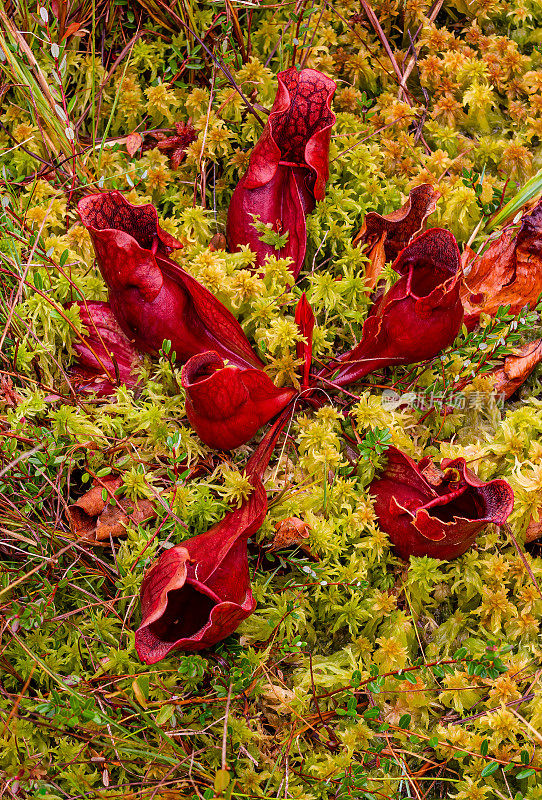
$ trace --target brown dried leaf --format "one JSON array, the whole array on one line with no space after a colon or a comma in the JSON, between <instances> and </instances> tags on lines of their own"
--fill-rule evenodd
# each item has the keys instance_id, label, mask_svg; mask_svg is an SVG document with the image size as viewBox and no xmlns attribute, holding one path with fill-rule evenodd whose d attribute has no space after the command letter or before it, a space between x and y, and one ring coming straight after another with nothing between
<instances>
[{"instance_id":1,"label":"brown dried leaf","mask_svg":"<svg viewBox=\"0 0 542 800\"><path fill-rule=\"evenodd\" d=\"M129 155L133 157L137 151L143 144L143 138L140 133L135 132L128 135L126 139L126 148Z\"/></svg>"},{"instance_id":2,"label":"brown dried leaf","mask_svg":"<svg viewBox=\"0 0 542 800\"><path fill-rule=\"evenodd\" d=\"M131 522L136 525L148 520L156 517L156 512L153 503L147 499L142 499L134 502L123 499L115 506L107 505L97 521L95 535L96 541L108 541L110 537L118 537L124 535L126 526Z\"/></svg>"},{"instance_id":3,"label":"brown dried leaf","mask_svg":"<svg viewBox=\"0 0 542 800\"><path fill-rule=\"evenodd\" d=\"M387 235L385 231L378 240L367 253L369 263L366 268L365 279L367 286L372 289L375 287L386 263L385 244Z\"/></svg>"},{"instance_id":4,"label":"brown dried leaf","mask_svg":"<svg viewBox=\"0 0 542 800\"><path fill-rule=\"evenodd\" d=\"M421 472L429 484L435 487L439 486L443 483L444 473L438 466L428 459L426 463L420 461ZM422 463L425 465L422 467Z\"/></svg>"},{"instance_id":5,"label":"brown dried leaf","mask_svg":"<svg viewBox=\"0 0 542 800\"><path fill-rule=\"evenodd\" d=\"M401 250L405 248L412 239L422 231L425 221L429 215L435 211L440 193L429 184L423 184L412 189L406 202L403 206L387 215L381 215L375 212L370 212L366 215L363 227L353 241L355 246L367 246L368 251L372 251L375 245L382 240L386 261L394 261Z\"/></svg>"},{"instance_id":6,"label":"brown dried leaf","mask_svg":"<svg viewBox=\"0 0 542 800\"><path fill-rule=\"evenodd\" d=\"M123 498L116 498L116 505L112 505L109 501L102 498L103 488L112 494L122 483L122 479L109 477L101 479L100 485L95 485L73 504L68 509L71 525L74 532L78 539L83 539L89 543L96 544L109 541L110 537L118 537L124 535L126 529L126 525L130 523L137 524L156 517L156 511L152 502L146 499L134 501Z\"/></svg>"},{"instance_id":7,"label":"brown dried leaf","mask_svg":"<svg viewBox=\"0 0 542 800\"><path fill-rule=\"evenodd\" d=\"M187 148L197 137L197 133L190 120L187 122L175 122L175 135L167 137L162 134L153 134L157 141L156 147L162 152L168 154L173 169L177 169L185 158Z\"/></svg>"},{"instance_id":8,"label":"brown dried leaf","mask_svg":"<svg viewBox=\"0 0 542 800\"><path fill-rule=\"evenodd\" d=\"M304 541L309 537L310 527L300 519L296 517L288 517L275 524L276 533L269 547L269 552L274 552L281 549L285 549L298 546L308 556L314 560L319 560L318 556L312 553L307 545Z\"/></svg>"},{"instance_id":9,"label":"brown dried leaf","mask_svg":"<svg viewBox=\"0 0 542 800\"><path fill-rule=\"evenodd\" d=\"M96 517L103 512L106 504L102 496L104 487L108 492L113 493L122 483L122 478L107 476L100 479L99 483L94 485L80 498L69 508L76 508L80 510L89 517Z\"/></svg>"},{"instance_id":10,"label":"brown dried leaf","mask_svg":"<svg viewBox=\"0 0 542 800\"><path fill-rule=\"evenodd\" d=\"M225 251L227 248L227 241L225 236L221 233L216 233L211 239L209 243L209 251L214 252L220 250Z\"/></svg>"},{"instance_id":11,"label":"brown dried leaf","mask_svg":"<svg viewBox=\"0 0 542 800\"><path fill-rule=\"evenodd\" d=\"M517 234L507 231L491 244L483 255L471 262L470 270L464 279L461 292L461 297L465 310L465 323L470 331L477 324L481 313L494 315L500 306L510 305L511 314L517 314L527 303L533 308L542 292L542 201L540 201L529 215L524 216Z\"/></svg>"},{"instance_id":12,"label":"brown dried leaf","mask_svg":"<svg viewBox=\"0 0 542 800\"><path fill-rule=\"evenodd\" d=\"M528 343L517 349L516 355L511 355L505 358L504 365L493 373L496 378L495 389L498 393L503 393L506 399L510 397L524 382L535 368L542 360L542 338Z\"/></svg>"},{"instance_id":13,"label":"brown dried leaf","mask_svg":"<svg viewBox=\"0 0 542 800\"><path fill-rule=\"evenodd\" d=\"M525 535L525 543L531 542L542 537L542 517L537 521L531 519L527 528Z\"/></svg>"}]
</instances>

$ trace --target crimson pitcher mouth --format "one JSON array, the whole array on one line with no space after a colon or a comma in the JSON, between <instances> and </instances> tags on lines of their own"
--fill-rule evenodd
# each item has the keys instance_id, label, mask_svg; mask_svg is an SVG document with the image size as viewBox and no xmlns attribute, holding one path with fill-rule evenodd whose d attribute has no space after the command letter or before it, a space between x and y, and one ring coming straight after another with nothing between
<instances>
[{"instance_id":1,"label":"crimson pitcher mouth","mask_svg":"<svg viewBox=\"0 0 542 800\"><path fill-rule=\"evenodd\" d=\"M182 544L165 550L145 574L140 591L142 621L135 635L135 646L141 660L148 664L155 664L174 650L195 651L209 648L235 631L239 624L254 611L256 604L252 594L248 563L247 542L261 527L268 509L267 493L261 480L278 438L288 418L284 413L261 440L246 466L246 475L252 486L252 492L238 507L229 511L222 520L203 533L185 540Z\"/></svg>"}]
</instances>

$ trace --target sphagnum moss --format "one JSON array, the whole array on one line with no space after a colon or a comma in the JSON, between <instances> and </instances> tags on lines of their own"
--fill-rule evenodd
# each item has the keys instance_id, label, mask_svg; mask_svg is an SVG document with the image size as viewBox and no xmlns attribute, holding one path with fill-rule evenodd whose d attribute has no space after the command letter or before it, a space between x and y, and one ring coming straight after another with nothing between
<instances>
[{"instance_id":1,"label":"sphagnum moss","mask_svg":"<svg viewBox=\"0 0 542 800\"><path fill-rule=\"evenodd\" d=\"M420 407L405 411L381 402L382 380L319 410L298 414L285 451L265 475L271 503L268 519L249 548L257 610L231 638L202 655L172 655L155 667L141 665L134 650L138 592L145 571L161 551L211 527L245 491L243 469L252 447L245 446L225 460L208 450L186 424L179 369L164 355L143 361L138 391L122 388L102 403L71 394L66 380L80 323L75 306L60 315L64 302L106 299L88 235L75 217L73 189L120 189L132 203L156 203L165 228L185 244L174 257L236 314L276 380L288 384L296 371L295 305L303 287L315 312L314 355L322 361L358 340L371 299L363 283L366 255L350 245L368 210L390 213L414 186L429 181L442 195L429 224L443 226L478 250L490 215L542 167L540 8L533 0L445 6L435 18L428 2L375 2L374 11L402 69L417 52L403 93L380 42L353 1L296 10L288 6L234 9L244 35L245 63L236 40L231 9L202 4L175 7L191 30L169 18L174 31L136 6L109 6L114 24L106 24L102 6L65 21L81 27L62 38L57 19L33 6L13 8L13 18L44 75L51 76L60 112L42 98L33 63L2 30L0 45L20 60L1 60L7 91L0 116L3 162L0 229L2 345L0 493L3 621L0 762L9 796L51 799L86 797L377 798L542 799L540 648L542 565L537 544L526 554L520 544L529 521L539 513L542 418L540 367L506 407L496 406L486 374L510 348L540 333L539 312L484 321L480 332L460 335L452 350L428 365L389 371L385 386L446 398L458 383L469 402L444 417ZM307 220L308 246L302 283L293 287L287 261L271 258L262 277L250 274L254 254L208 248L212 235L223 232L228 201L262 127L204 48L214 51L260 117L273 100L276 72L289 66L294 45L302 65L322 70L339 83L327 196ZM509 532L488 529L462 558L450 563L414 557L408 569L394 557L376 523L367 487L386 457L375 448L395 444L413 457L466 458L483 480L506 478L517 495ZM118 472L131 496L161 497L152 526L133 528L111 550L74 543L63 512L96 475ZM267 552L276 521L298 515L308 522L311 559L301 551ZM198 135L176 171L151 134L190 119ZM129 157L125 137L138 130L144 147ZM360 462L342 445L344 432L359 445Z\"/></svg>"}]
</instances>

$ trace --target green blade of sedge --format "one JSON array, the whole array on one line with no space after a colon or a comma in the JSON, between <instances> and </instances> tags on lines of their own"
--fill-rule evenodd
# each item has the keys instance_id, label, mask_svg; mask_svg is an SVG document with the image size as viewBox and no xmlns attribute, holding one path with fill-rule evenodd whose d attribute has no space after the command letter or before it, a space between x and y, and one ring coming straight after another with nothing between
<instances>
[{"instance_id":1,"label":"green blade of sedge","mask_svg":"<svg viewBox=\"0 0 542 800\"><path fill-rule=\"evenodd\" d=\"M516 215L525 205L538 196L542 194L542 169L536 175L532 177L512 199L493 217L488 222L485 227L486 232L491 232L508 220L513 219Z\"/></svg>"}]
</instances>

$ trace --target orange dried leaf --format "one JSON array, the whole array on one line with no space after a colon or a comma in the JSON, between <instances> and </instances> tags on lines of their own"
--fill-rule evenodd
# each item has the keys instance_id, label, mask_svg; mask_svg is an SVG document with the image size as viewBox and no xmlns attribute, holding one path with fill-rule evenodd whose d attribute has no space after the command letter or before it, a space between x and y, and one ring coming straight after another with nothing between
<instances>
[{"instance_id":1,"label":"orange dried leaf","mask_svg":"<svg viewBox=\"0 0 542 800\"><path fill-rule=\"evenodd\" d=\"M285 549L294 547L298 547L310 557L315 560L319 560L318 556L314 555L310 550L304 540L309 537L310 527L302 520L296 517L288 517L275 524L275 535L269 547L269 552L274 552L281 549Z\"/></svg>"},{"instance_id":2,"label":"orange dried leaf","mask_svg":"<svg viewBox=\"0 0 542 800\"><path fill-rule=\"evenodd\" d=\"M525 543L531 542L542 537L542 518L536 521L532 518L530 521L525 534Z\"/></svg>"},{"instance_id":3,"label":"orange dried leaf","mask_svg":"<svg viewBox=\"0 0 542 800\"><path fill-rule=\"evenodd\" d=\"M130 155L132 158L143 143L143 139L141 134L135 132L128 135L126 139L126 148L129 155Z\"/></svg>"},{"instance_id":4,"label":"orange dried leaf","mask_svg":"<svg viewBox=\"0 0 542 800\"><path fill-rule=\"evenodd\" d=\"M505 358L504 365L493 373L496 378L495 387L496 391L505 395L505 398L509 398L524 382L535 368L542 360L542 338L528 343L519 348L516 353Z\"/></svg>"},{"instance_id":5,"label":"orange dried leaf","mask_svg":"<svg viewBox=\"0 0 542 800\"><path fill-rule=\"evenodd\" d=\"M113 478L108 476L101 479L99 484L94 485L80 498L69 508L75 508L90 517L96 517L103 512L106 502L102 496L104 487L110 493L112 493L123 483L120 477Z\"/></svg>"},{"instance_id":6,"label":"orange dried leaf","mask_svg":"<svg viewBox=\"0 0 542 800\"><path fill-rule=\"evenodd\" d=\"M386 263L385 244L387 235L385 231L380 238L367 253L369 263L366 268L365 277L365 281L368 287L372 289L375 287Z\"/></svg>"},{"instance_id":7,"label":"orange dried leaf","mask_svg":"<svg viewBox=\"0 0 542 800\"><path fill-rule=\"evenodd\" d=\"M515 315L528 303L533 308L542 292L542 200L529 215L523 217L520 227L516 234L507 230L492 243L483 255L471 262L470 270L464 279L461 291L461 297L465 310L465 323L470 331L477 324L481 313L494 315L500 306L510 305L510 312Z\"/></svg>"},{"instance_id":8,"label":"orange dried leaf","mask_svg":"<svg viewBox=\"0 0 542 800\"><path fill-rule=\"evenodd\" d=\"M69 25L66 29L62 38L62 41L70 36L75 34L81 27L81 23L75 22Z\"/></svg>"}]
</instances>

